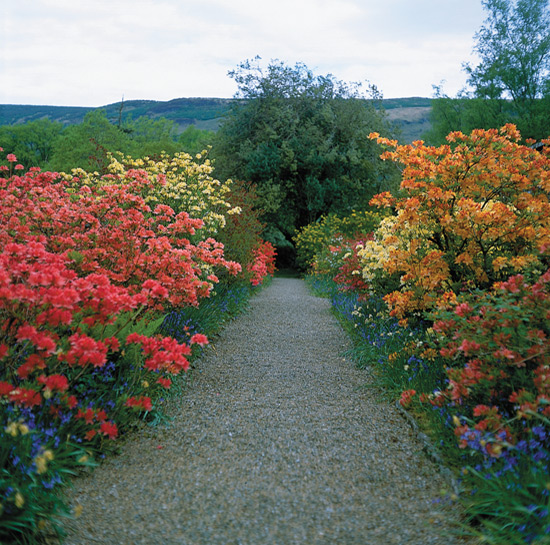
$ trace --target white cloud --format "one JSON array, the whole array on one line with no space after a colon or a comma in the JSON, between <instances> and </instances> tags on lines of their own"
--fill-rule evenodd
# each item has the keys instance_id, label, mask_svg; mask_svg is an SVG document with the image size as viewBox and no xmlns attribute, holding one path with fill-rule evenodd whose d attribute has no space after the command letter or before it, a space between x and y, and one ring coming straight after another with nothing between
<instances>
[{"instance_id":1,"label":"white cloud","mask_svg":"<svg viewBox=\"0 0 550 545\"><path fill-rule=\"evenodd\" d=\"M126 99L138 98L162 100L185 96L231 96L237 88L226 73L244 60L258 54L267 60L277 58L290 64L301 61L317 73L331 73L346 81L370 80L387 96L430 96L432 85L446 79L452 94L465 82L459 66L469 58L473 43L472 38L483 19L478 0L446 0L444 9L437 0L387 0L383 2L367 0L206 0L89 0L85 2L70 0L20 0L2 8L0 67L3 84L0 93L0 103L22 103L97 106L120 100L123 93Z\"/></svg>"}]
</instances>

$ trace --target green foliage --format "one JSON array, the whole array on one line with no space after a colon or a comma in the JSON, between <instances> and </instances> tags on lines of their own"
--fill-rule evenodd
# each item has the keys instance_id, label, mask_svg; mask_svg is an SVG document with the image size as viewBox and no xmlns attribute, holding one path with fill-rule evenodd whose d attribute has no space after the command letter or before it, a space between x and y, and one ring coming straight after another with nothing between
<instances>
[{"instance_id":1,"label":"green foliage","mask_svg":"<svg viewBox=\"0 0 550 545\"><path fill-rule=\"evenodd\" d=\"M530 432L527 440L519 446L510 448L512 456L497 460L490 468L477 469L469 468L464 471L463 480L474 492L471 497L462 498L466 522L471 525L467 533L478 537L486 544L499 545L503 543L514 545L522 545L529 543L544 545L549 543L548 534L550 519L548 492L549 487L548 462L541 447L541 427L535 426L536 433ZM538 457L533 458L536 452Z\"/></svg>"},{"instance_id":2,"label":"green foliage","mask_svg":"<svg viewBox=\"0 0 550 545\"><path fill-rule=\"evenodd\" d=\"M299 229L293 239L296 246L296 264L300 270L306 270L311 267L316 257L326 250L336 236L340 235L350 239L359 238L373 232L378 226L382 218L387 215L386 211L379 212L367 211L357 211L353 210L349 216L339 217L334 214L329 214L320 218L315 222L309 224Z\"/></svg>"},{"instance_id":3,"label":"green foliage","mask_svg":"<svg viewBox=\"0 0 550 545\"><path fill-rule=\"evenodd\" d=\"M227 215L225 227L217 234L217 239L224 244L224 255L226 259L243 264L250 264L254 262L254 251L262 241L262 233L265 225L260 221L261 211L257 209L258 197L255 185L244 182L233 182L230 192L227 197L231 207L240 209L240 213ZM242 271L237 278L225 274L222 279L226 282L232 283L245 279L249 281L252 275L244 266Z\"/></svg>"},{"instance_id":4,"label":"green foliage","mask_svg":"<svg viewBox=\"0 0 550 545\"><path fill-rule=\"evenodd\" d=\"M104 110L93 110L87 114L81 124L69 126L64 130L55 143L53 154L48 166L52 170L68 172L77 167L90 171L106 172L110 161L108 153L119 152L134 157L159 156L163 151L169 154L173 154L180 150L181 146L175 139L175 130L173 122L163 118L154 120L145 117L141 117L134 121L129 117L123 123L117 124L110 123Z\"/></svg>"},{"instance_id":5,"label":"green foliage","mask_svg":"<svg viewBox=\"0 0 550 545\"><path fill-rule=\"evenodd\" d=\"M395 170L379 160L377 148L366 138L371 131L391 134L391 127L379 103L379 95L373 86L368 93L362 92L359 85L342 83L331 76L316 76L302 64L291 67L273 60L264 72L256 58L254 62L246 61L230 74L239 86L238 101L216 135L213 149L219 176L249 180L257 184L265 221L270 228L266 232L289 239L297 229L328 213L348 213L355 207L364 208L373 194L393 186Z\"/></svg>"},{"instance_id":6,"label":"green foliage","mask_svg":"<svg viewBox=\"0 0 550 545\"><path fill-rule=\"evenodd\" d=\"M108 164L107 151L115 151L128 152L130 136L118 127L109 122L104 111L100 110L93 110L87 114L81 124L67 127L57 141L53 155L49 165L51 170L69 172L74 168L78 167L88 171L98 171L103 172Z\"/></svg>"},{"instance_id":7,"label":"green foliage","mask_svg":"<svg viewBox=\"0 0 550 545\"><path fill-rule=\"evenodd\" d=\"M4 149L8 149L17 156L19 163L24 165L27 169L32 166L38 166L42 168L46 165L51 158L55 149L56 143L63 129L62 123L53 122L47 119L34 120L25 124L15 125L6 125L0 126L0 144Z\"/></svg>"},{"instance_id":8,"label":"green foliage","mask_svg":"<svg viewBox=\"0 0 550 545\"><path fill-rule=\"evenodd\" d=\"M209 148L212 146L215 134L213 131L199 129L194 125L189 125L179 136L177 140L182 150L191 155L196 155Z\"/></svg>"},{"instance_id":9,"label":"green foliage","mask_svg":"<svg viewBox=\"0 0 550 545\"><path fill-rule=\"evenodd\" d=\"M547 0L482 0L483 7L490 13L484 25L476 35L476 45L474 50L480 57L481 61L477 67L466 65L466 71L469 76L469 84L474 88L476 96L491 98L510 98L521 117L529 116L532 102L545 94L548 90L550 63L550 7Z\"/></svg>"},{"instance_id":10,"label":"green foliage","mask_svg":"<svg viewBox=\"0 0 550 545\"><path fill-rule=\"evenodd\" d=\"M127 152L134 157L156 156L165 151L169 155L181 150L181 146L178 145L175 140L175 130L174 123L166 118L152 119L142 116L135 120L130 117L120 126L116 127L129 136ZM108 151L120 151L110 149Z\"/></svg>"},{"instance_id":11,"label":"green foliage","mask_svg":"<svg viewBox=\"0 0 550 545\"><path fill-rule=\"evenodd\" d=\"M54 440L46 437L15 418L6 411L0 411L0 498L4 499L0 506L0 542L19 543L33 544L42 543L45 534L63 535L62 518L69 516L69 510L63 500L61 492L68 483L69 478L84 468L96 465L84 450L75 443L65 441L54 447ZM18 467L14 468L11 464L10 460L18 460Z\"/></svg>"}]
</instances>

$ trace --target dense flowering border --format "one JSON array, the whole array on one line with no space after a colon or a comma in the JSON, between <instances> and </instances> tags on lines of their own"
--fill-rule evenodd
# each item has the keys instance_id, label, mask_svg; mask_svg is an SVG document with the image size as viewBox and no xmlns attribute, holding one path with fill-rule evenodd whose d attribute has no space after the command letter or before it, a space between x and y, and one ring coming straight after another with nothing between
<instances>
[{"instance_id":1,"label":"dense flowering border","mask_svg":"<svg viewBox=\"0 0 550 545\"><path fill-rule=\"evenodd\" d=\"M462 468L463 506L474 531L491 543L536 543L550 532L550 348L550 154L548 148L539 151L519 144L520 134L510 124L498 130L475 130L471 134L451 133L448 145L435 148L418 141L407 147L372 134L387 150L382 157L404 165L400 194L379 194L370 203L391 209L394 215L383 220L370 239L351 256L326 243L325 254L334 258L330 268L340 267L337 277L342 287L354 284L357 273L362 272L369 298L363 290L335 291L332 304L351 329L362 362L376 367L380 382L401 393L400 402L432 425L433 438L453 463Z\"/></svg>"},{"instance_id":2,"label":"dense flowering border","mask_svg":"<svg viewBox=\"0 0 550 545\"><path fill-rule=\"evenodd\" d=\"M77 171L73 177L32 168L26 173L11 153L1 168L0 195L3 213L0 219L0 460L0 540L9 535L24 534L29 539L43 529L56 529L55 520L64 507L55 490L75 468L93 464L93 454L102 455L110 450L117 437L135 422L136 413L153 411L164 390L169 389L175 376L188 369L195 348L208 344L208 338L198 331L182 336L182 340L158 334L167 312L194 306L214 291L220 270L225 277L239 274L242 265L224 258L224 246L210 236L215 223L205 230L205 219L220 222L205 209L210 201L225 207L226 186L218 197L212 194L200 211L203 217L194 217L181 207L177 211L157 200L152 208L150 195L162 195L162 175L154 176L145 169L130 169L99 177ZM254 262L245 264L255 285L273 271L274 249L266 243L257 246ZM195 171L202 184L210 183L211 194L217 186Z\"/></svg>"},{"instance_id":3,"label":"dense flowering border","mask_svg":"<svg viewBox=\"0 0 550 545\"><path fill-rule=\"evenodd\" d=\"M520 135L513 125L507 125L498 130L475 130L469 136L456 131L448 136L449 144L438 147L426 146L421 140L405 147L375 134L369 136L388 148L381 157L404 165L401 187L402 196L397 197L384 193L374 197L371 204L392 208L398 212L392 226L393 238L384 237L386 243L393 244L383 266L388 274L399 274L402 287L384 296L394 315L403 319L412 313L431 309L454 298L458 292L474 288L487 289L495 282L504 280L512 274L526 271L542 273L548 264L545 254L550 247L550 203L547 196L550 191L550 156L519 144Z\"/></svg>"}]
</instances>

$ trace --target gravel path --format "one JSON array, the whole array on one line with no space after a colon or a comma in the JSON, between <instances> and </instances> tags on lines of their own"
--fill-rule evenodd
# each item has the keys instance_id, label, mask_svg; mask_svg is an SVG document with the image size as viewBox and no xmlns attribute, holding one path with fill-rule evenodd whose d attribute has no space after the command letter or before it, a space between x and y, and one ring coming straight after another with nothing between
<instances>
[{"instance_id":1,"label":"gravel path","mask_svg":"<svg viewBox=\"0 0 550 545\"><path fill-rule=\"evenodd\" d=\"M461 543L448 535L451 514L431 502L447 484L423 453L408 424L393 406L380 400L375 391L364 387L368 375L341 357L350 342L330 312L329 301L310 295L302 279L276 279L252 299L249 312L230 323L199 363L192 386L183 397L173 402L170 410L174 419L169 425L145 430L124 443L122 453L77 482L70 498L84 507L82 516L74 522L66 545L104 544L109 545L305 545L450 544Z\"/></svg>"}]
</instances>

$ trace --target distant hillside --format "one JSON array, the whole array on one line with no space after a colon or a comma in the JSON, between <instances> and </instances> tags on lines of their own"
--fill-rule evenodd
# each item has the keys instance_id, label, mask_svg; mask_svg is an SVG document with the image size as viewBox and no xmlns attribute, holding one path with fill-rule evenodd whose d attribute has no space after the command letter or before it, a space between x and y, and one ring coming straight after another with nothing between
<instances>
[{"instance_id":1,"label":"distant hillside","mask_svg":"<svg viewBox=\"0 0 550 545\"><path fill-rule=\"evenodd\" d=\"M165 118L174 122L180 132L190 125L194 125L200 129L216 130L224 116L229 110L234 99L210 98L179 98L168 101L132 100L115 103L101 107L111 121L117 122L120 116L124 119L130 116L134 119L144 116L152 118ZM430 127L429 118L431 107L431 99L416 97L411 98L385 99L382 102L390 118L401 131L401 141L408 142L417 139ZM68 125L81 123L86 113L96 108L81 107L19 105L0 105L0 125L20 124L39 119L45 118Z\"/></svg>"},{"instance_id":2,"label":"distant hillside","mask_svg":"<svg viewBox=\"0 0 550 545\"><path fill-rule=\"evenodd\" d=\"M421 139L422 135L431 128L430 117L432 106L432 99L416 97L410 98L388 99L383 100L383 105L387 112L389 119L395 123L400 131L400 141L406 143L410 143L415 140Z\"/></svg>"}]
</instances>

